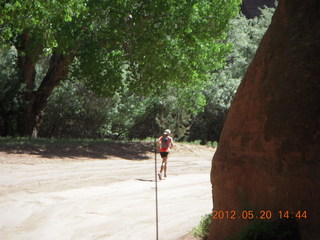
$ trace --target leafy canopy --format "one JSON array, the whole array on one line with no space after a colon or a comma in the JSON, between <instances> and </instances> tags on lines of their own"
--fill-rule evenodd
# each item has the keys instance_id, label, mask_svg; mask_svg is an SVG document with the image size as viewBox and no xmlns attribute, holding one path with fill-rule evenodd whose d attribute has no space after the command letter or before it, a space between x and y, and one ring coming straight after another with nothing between
<instances>
[{"instance_id":1,"label":"leafy canopy","mask_svg":"<svg viewBox=\"0 0 320 240\"><path fill-rule=\"evenodd\" d=\"M28 48L18 54L29 54L38 59L40 55L49 55L53 52L57 52L74 57L74 61L71 70L72 75L83 81L92 89L101 94L113 94L124 86L134 91L143 93L158 92L172 86L179 87L189 85L201 84L211 73L222 66L227 52L231 47L224 41L229 19L236 15L241 1L237 0L155 0L151 1L137 0L102 0L98 1L90 0L14 0L0 2L0 43L5 44L19 46L22 34L28 37L29 43Z\"/></svg>"}]
</instances>

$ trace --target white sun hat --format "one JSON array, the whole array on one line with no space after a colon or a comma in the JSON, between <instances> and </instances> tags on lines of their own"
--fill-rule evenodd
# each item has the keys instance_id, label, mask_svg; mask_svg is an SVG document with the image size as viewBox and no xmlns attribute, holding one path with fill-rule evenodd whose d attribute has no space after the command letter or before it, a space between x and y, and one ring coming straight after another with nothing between
<instances>
[{"instance_id":1,"label":"white sun hat","mask_svg":"<svg viewBox=\"0 0 320 240\"><path fill-rule=\"evenodd\" d=\"M172 132L168 129L167 128L164 132L165 135L170 135L171 133Z\"/></svg>"}]
</instances>

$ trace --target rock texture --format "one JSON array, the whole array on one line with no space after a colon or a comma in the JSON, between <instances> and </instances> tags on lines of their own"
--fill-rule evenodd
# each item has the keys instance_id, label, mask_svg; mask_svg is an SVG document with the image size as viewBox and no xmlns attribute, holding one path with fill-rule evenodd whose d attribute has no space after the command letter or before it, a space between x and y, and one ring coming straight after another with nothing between
<instances>
[{"instance_id":1,"label":"rock texture","mask_svg":"<svg viewBox=\"0 0 320 240\"><path fill-rule=\"evenodd\" d=\"M248 18L253 18L257 16L260 16L261 12L260 12L259 8L263 8L264 6L271 7L275 7L275 0L243 0L241 7L241 12Z\"/></svg>"},{"instance_id":2,"label":"rock texture","mask_svg":"<svg viewBox=\"0 0 320 240\"><path fill-rule=\"evenodd\" d=\"M244 210L267 211L272 211L275 219L279 218L277 211L307 211L307 219L297 219L302 239L320 239L320 156L320 30L320 0L280 0L271 24L263 39L253 60L238 90L224 126L219 145L212 163L211 180L213 188L214 210L232 210L238 213ZM213 220L209 239L220 240L234 236L251 221L241 219L229 220L225 218L218 220Z\"/></svg>"}]
</instances>

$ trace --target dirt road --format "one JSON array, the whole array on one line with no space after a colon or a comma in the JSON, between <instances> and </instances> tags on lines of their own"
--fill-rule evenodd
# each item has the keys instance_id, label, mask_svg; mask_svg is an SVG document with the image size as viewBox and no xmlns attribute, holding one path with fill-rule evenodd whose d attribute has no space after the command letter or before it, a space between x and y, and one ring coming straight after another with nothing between
<instances>
[{"instance_id":1,"label":"dirt road","mask_svg":"<svg viewBox=\"0 0 320 240\"><path fill-rule=\"evenodd\" d=\"M116 155L102 155L94 158L77 154L52 155L21 151L0 151L0 240L67 240L71 239L81 240L96 239L119 240L147 240L156 239L156 230L154 164L154 154L147 152L142 156L123 158ZM158 183L159 221L159 240L175 240L187 233L198 224L201 216L210 212L212 205L211 199L210 170L211 160L215 149L206 147L178 144L171 154L168 167L168 178ZM160 157L157 156L159 164L160 166Z\"/></svg>"}]
</instances>

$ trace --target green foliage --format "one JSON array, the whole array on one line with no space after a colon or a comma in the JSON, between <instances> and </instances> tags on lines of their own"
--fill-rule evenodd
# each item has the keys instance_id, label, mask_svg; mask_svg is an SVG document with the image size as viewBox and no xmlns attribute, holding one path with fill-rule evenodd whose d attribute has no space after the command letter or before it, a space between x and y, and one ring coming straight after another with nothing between
<instances>
[{"instance_id":1,"label":"green foliage","mask_svg":"<svg viewBox=\"0 0 320 240\"><path fill-rule=\"evenodd\" d=\"M2 32L1 39L4 42L16 42L21 34L28 32L33 41L32 48L39 46L50 52L53 49L59 45L60 48L65 49L75 43L76 38L78 29L73 29L73 31L63 33L64 39L66 41L61 41L59 34L62 36L61 32L69 25L67 24L79 19L81 19L80 15L84 16L87 11L86 0L72 0L68 1L58 0L54 1L28 0L15 0L13 1L8 1L0 5L0 24Z\"/></svg>"},{"instance_id":2,"label":"green foliage","mask_svg":"<svg viewBox=\"0 0 320 240\"><path fill-rule=\"evenodd\" d=\"M60 85L54 92L47 106L40 134L41 136L50 137L87 137L91 138L104 137L119 138L123 139L128 137L142 139L158 134L166 128L170 128L173 130L175 137L183 136L186 130L185 125L189 123L191 113L199 111L205 102L201 102L201 96L192 93L184 94L188 90L177 89L176 91L164 92L161 96L153 97L144 97L133 94L128 89L121 93L117 93L111 98L100 97L90 90L80 82L71 80L67 80Z\"/></svg>"},{"instance_id":3,"label":"green foliage","mask_svg":"<svg viewBox=\"0 0 320 240\"><path fill-rule=\"evenodd\" d=\"M40 135L46 137L62 137L66 138L70 137L101 138L108 137L118 139L125 139L128 135L129 130L133 127L135 120L145 113L148 106L149 99L134 95L127 90L123 94L115 93L113 97L107 98L99 96L94 92L87 88L83 83L69 79L56 88L46 108L46 112L40 132Z\"/></svg>"},{"instance_id":4,"label":"green foliage","mask_svg":"<svg viewBox=\"0 0 320 240\"><path fill-rule=\"evenodd\" d=\"M160 135L164 129L171 129L176 140L183 140L188 130L193 115L194 115L201 111L206 104L204 96L200 90L196 88L172 88L167 91L165 91L159 96L153 97L146 101L147 107L145 113L135 120L134 124L129 133L129 138L138 138L142 139L148 136L152 136L156 134Z\"/></svg>"},{"instance_id":5,"label":"green foliage","mask_svg":"<svg viewBox=\"0 0 320 240\"><path fill-rule=\"evenodd\" d=\"M267 23L261 24L259 20L271 19L272 11L267 9L263 11L269 15L248 21L244 16L238 16L233 22L233 26L230 30L229 39L236 44L238 39L244 39L235 46L233 52L228 58L233 58L224 69L212 75L213 80L205 87L201 85L183 88L171 84L168 90L163 89L159 96L145 97L135 94L129 89L128 85L124 85L120 92L116 92L113 97L103 98L88 89L79 79L73 78L62 84L54 93L47 107L42 130L42 136L69 137L102 137L142 139L161 133L164 129L168 128L172 130L175 139L193 141L197 140L203 144L218 140L231 101L238 85L258 45L258 37L251 39L253 31L257 37L257 28L261 38L267 27ZM164 81L161 86L170 84Z\"/></svg>"},{"instance_id":6,"label":"green foliage","mask_svg":"<svg viewBox=\"0 0 320 240\"><path fill-rule=\"evenodd\" d=\"M223 127L224 121L233 98L240 83L250 63L253 58L260 41L268 27L271 21L274 10L273 8L262 9L262 15L253 19L246 19L246 17L241 14L232 20L231 21L231 27L228 33L227 40L233 44L233 50L227 57L227 63L224 68L217 71L211 75L212 81L208 82L203 93L206 99L206 106L204 112L200 113L193 119L193 123L190 129L190 133L189 140L201 139L203 144L209 141L218 141Z\"/></svg>"},{"instance_id":7,"label":"green foliage","mask_svg":"<svg viewBox=\"0 0 320 240\"><path fill-rule=\"evenodd\" d=\"M198 226L192 229L192 235L196 237L201 237L199 238L204 239L208 236L210 227L212 222L212 214L207 214L204 216L202 216L200 222Z\"/></svg>"},{"instance_id":8,"label":"green foliage","mask_svg":"<svg viewBox=\"0 0 320 240\"><path fill-rule=\"evenodd\" d=\"M253 19L246 19L246 17L241 14L231 21L232 26L227 38L233 45L233 51L228 55L227 60L228 64L221 70L213 74L212 82L208 83L206 96L214 96L214 98L209 100L224 108L229 108L234 95L247 69L253 58L259 44L271 21L274 10L273 8L267 8L260 10L262 11L262 15Z\"/></svg>"},{"instance_id":9,"label":"green foliage","mask_svg":"<svg viewBox=\"0 0 320 240\"><path fill-rule=\"evenodd\" d=\"M219 40L224 38L223 31L228 25L228 20L235 12L239 1L228 1L228 3L219 0L213 1L187 1L181 0L172 2L154 1L138 6L137 11L132 14L131 23L126 31L130 33L132 28L137 29L139 34L129 37L130 41L128 52L128 58L130 63L128 67L130 82L130 88L136 91L140 91L147 87L150 92L166 90L173 82L178 83L180 88L189 83L198 84L207 76L208 71L221 67L224 55L229 48L227 44L220 43ZM153 83L145 86L146 81ZM149 14L143 13L142 9ZM139 81L138 77L144 81Z\"/></svg>"},{"instance_id":10,"label":"green foliage","mask_svg":"<svg viewBox=\"0 0 320 240\"><path fill-rule=\"evenodd\" d=\"M24 109L37 108L29 112L35 112L34 116L28 116L31 124L37 123L31 118L38 119L46 100L41 98L51 94L51 86L55 86L61 79L66 77L64 67L68 67L69 77L84 84L96 93L102 96L111 96L122 91L130 91L140 95L146 95L159 94L172 88L203 88L209 74L224 66L226 54L232 49L227 42L225 32L229 25L229 19L235 16L239 8L241 0L206 0L146 1L142 0L134 1L125 0L121 1L107 0L96 1L92 0L56 0L52 1L36 0L13 0L0 3L0 46L15 46L18 52L17 58L28 61L27 68L32 68L36 64L37 68L36 77L22 75L23 64L18 64L21 82L28 83L24 89L26 96L30 91L34 91L36 101L44 103L37 106L27 101L24 102ZM64 66L58 65L48 69L48 59L51 55L64 60ZM54 82L44 81L44 76L46 72L51 76L56 76L60 79L49 78ZM30 132L34 126L22 126L23 131ZM38 93L40 85L42 90L47 89L47 93ZM198 101L203 101L203 96L198 95ZM55 75L56 72L63 73ZM25 114L29 113L21 110Z\"/></svg>"},{"instance_id":11,"label":"green foliage","mask_svg":"<svg viewBox=\"0 0 320 240\"><path fill-rule=\"evenodd\" d=\"M15 84L9 84L13 81L15 83L17 82L16 71L15 67L16 63L15 62L16 52L14 48L2 48L0 51L0 87L2 91L0 93L0 98L3 102L6 98L6 94L8 91L12 91L15 86L16 88Z\"/></svg>"},{"instance_id":12,"label":"green foliage","mask_svg":"<svg viewBox=\"0 0 320 240\"><path fill-rule=\"evenodd\" d=\"M297 222L293 219L289 219L281 220L256 220L251 222L243 231L239 236L238 239L241 240L289 240L287 239L294 240L300 240L301 238L299 233L298 226Z\"/></svg>"},{"instance_id":13,"label":"green foliage","mask_svg":"<svg viewBox=\"0 0 320 240\"><path fill-rule=\"evenodd\" d=\"M73 73L80 79L86 82L89 87L102 94L112 94L124 84L136 92L158 92L170 86L170 82L179 83L179 86L190 84L198 84L202 82L210 71L222 67L226 52L230 50L230 46L222 41L225 37L224 32L228 26L229 19L235 15L240 5L240 0L188 1L183 0L175 1L122 1L104 0L100 1L86 0L54 1L28 0L24 1L16 0L0 5L0 20L1 42L15 45L18 49L21 44L21 35L26 34L29 41L27 50L29 54L49 54L55 51L76 57L73 68ZM35 60L40 56L34 56ZM124 75L127 80L123 81ZM164 81L169 83L163 85Z\"/></svg>"},{"instance_id":14,"label":"green foliage","mask_svg":"<svg viewBox=\"0 0 320 240\"><path fill-rule=\"evenodd\" d=\"M21 90L21 86L17 78L15 58L17 53L14 48L0 48L0 102L0 135L3 136L11 135L15 135L16 131L16 122L17 112L21 103L20 94Z\"/></svg>"},{"instance_id":15,"label":"green foliage","mask_svg":"<svg viewBox=\"0 0 320 240\"><path fill-rule=\"evenodd\" d=\"M106 122L107 114L105 109L109 107L110 103L105 99L96 97L94 93L83 87L80 83L76 83L69 81L65 81L56 89L49 102L46 109L46 113L43 120L43 125L40 132L40 136L65 138L74 137L99 137L99 128Z\"/></svg>"}]
</instances>

